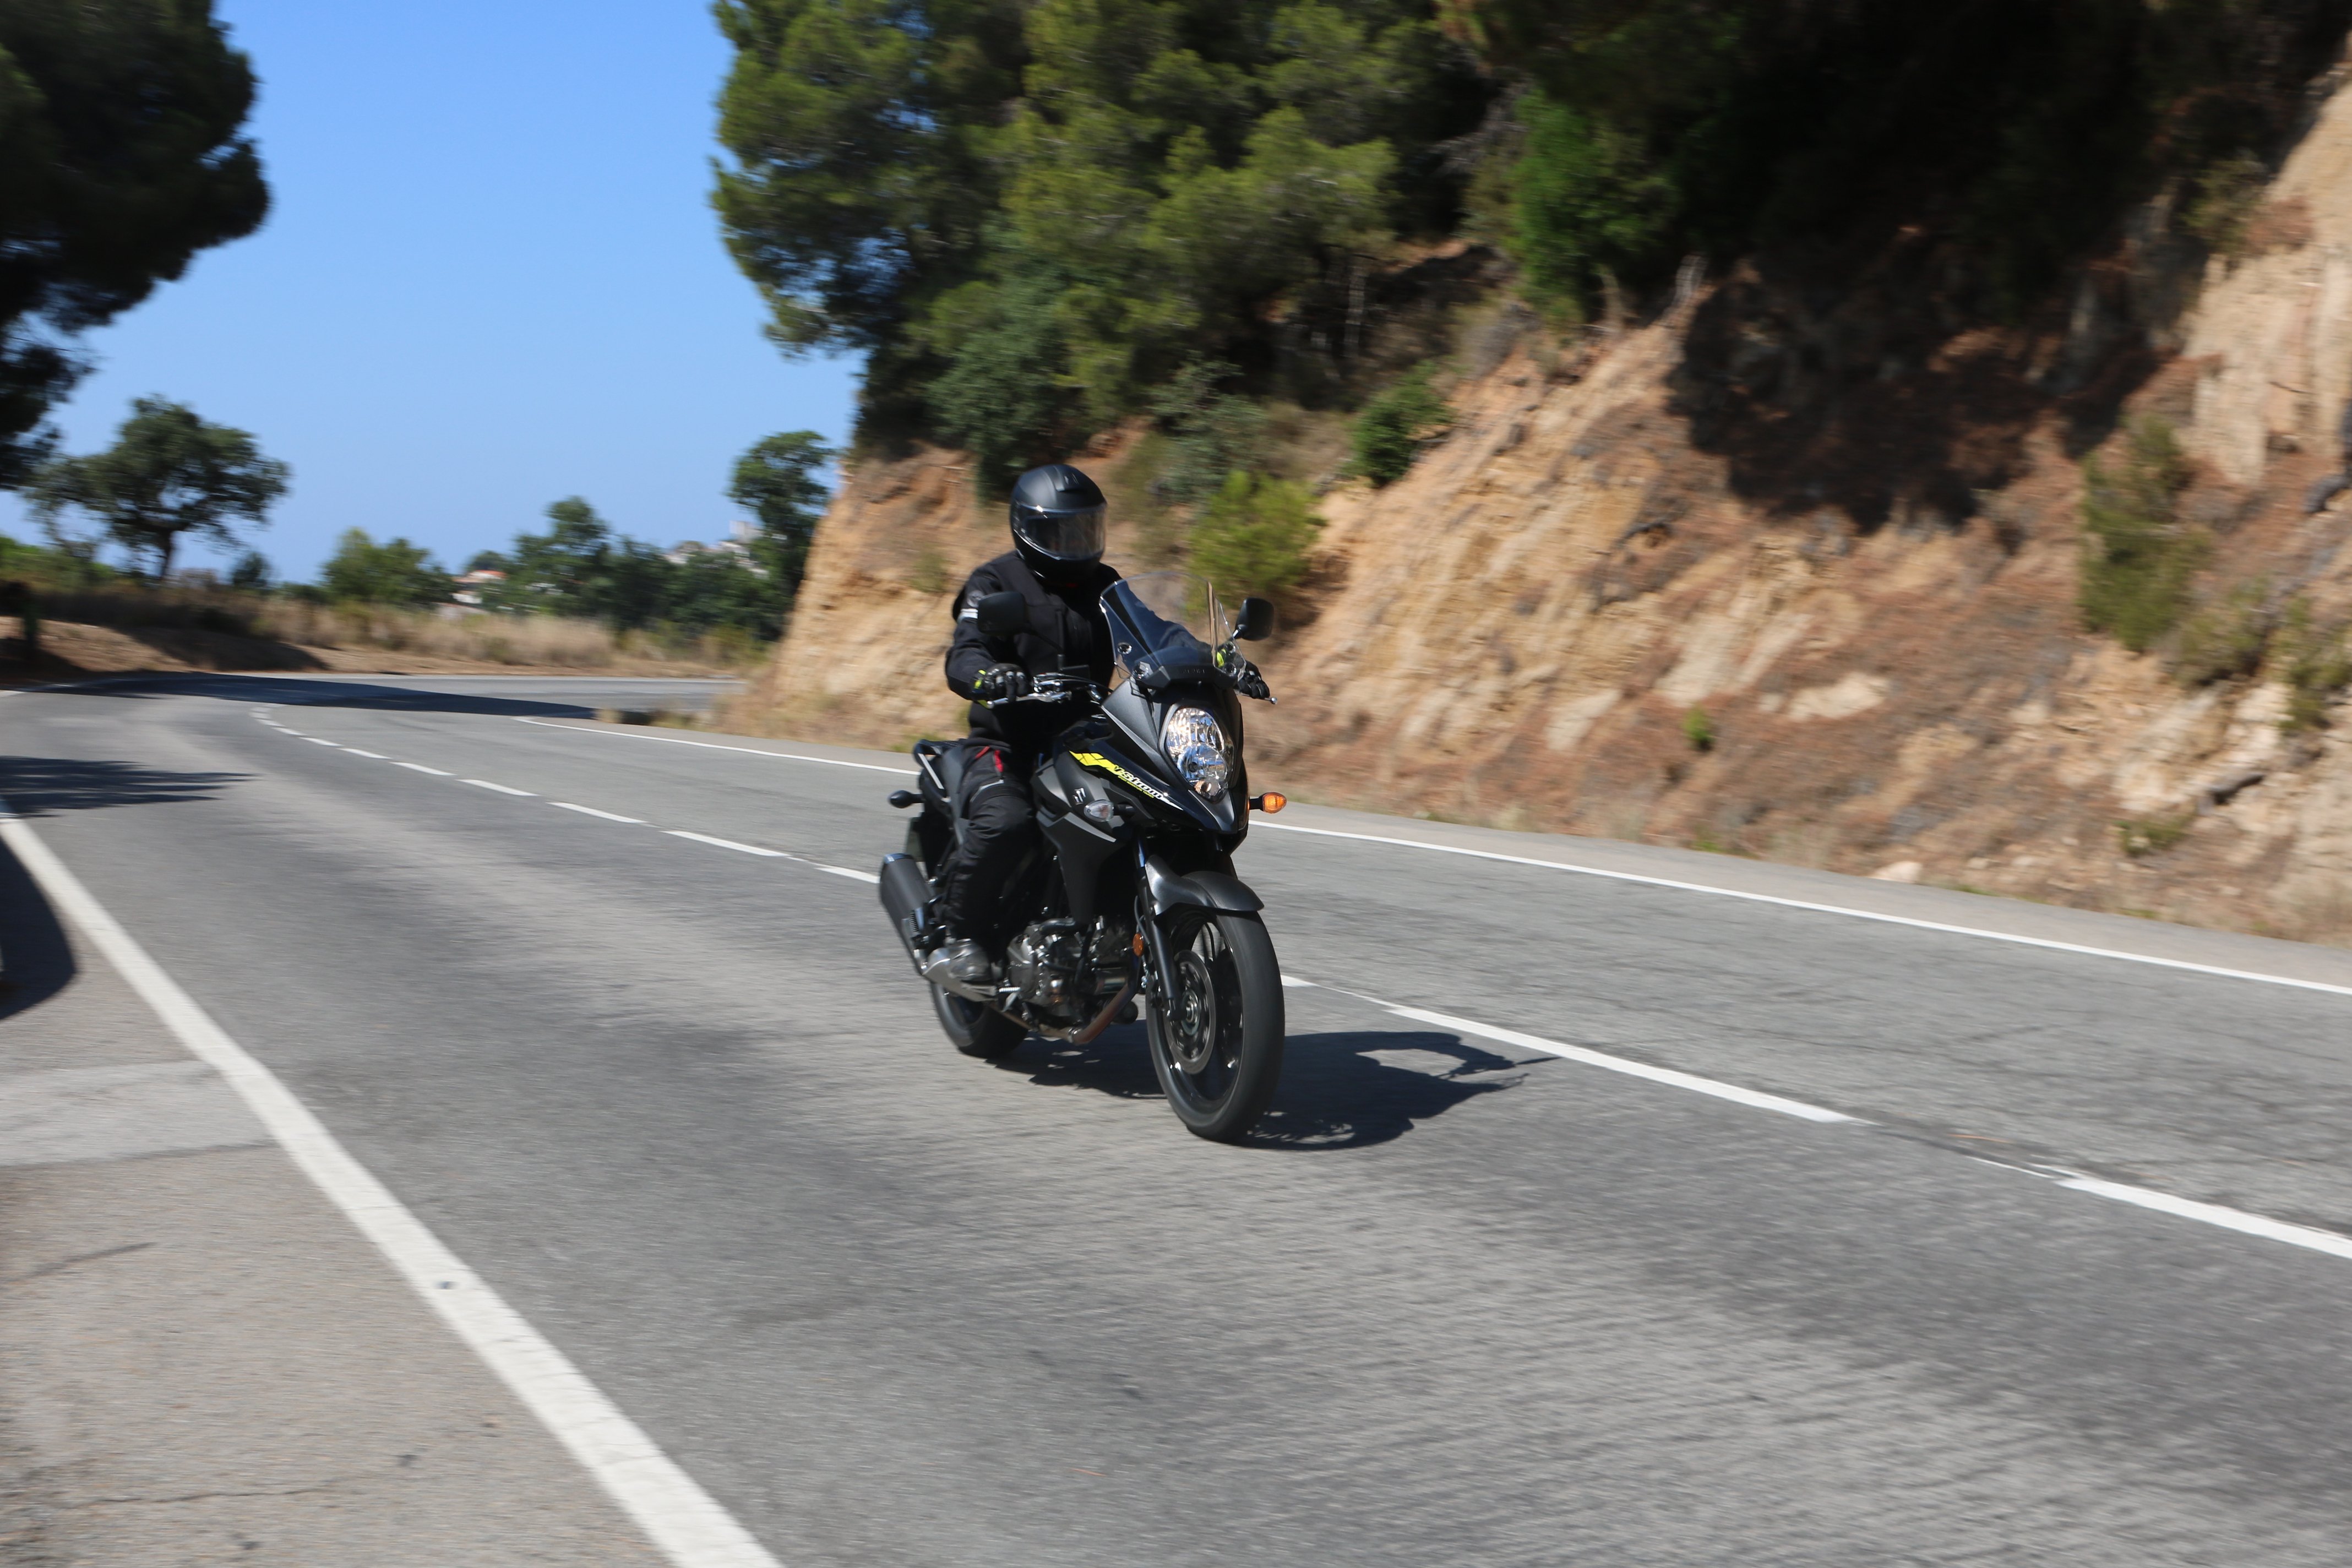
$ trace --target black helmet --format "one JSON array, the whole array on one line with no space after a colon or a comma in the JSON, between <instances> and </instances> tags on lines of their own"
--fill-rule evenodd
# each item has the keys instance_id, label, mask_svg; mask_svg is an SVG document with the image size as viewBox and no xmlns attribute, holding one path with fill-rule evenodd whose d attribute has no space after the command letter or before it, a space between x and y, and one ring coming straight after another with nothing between
<instances>
[{"instance_id":1,"label":"black helmet","mask_svg":"<svg viewBox=\"0 0 2352 1568\"><path fill-rule=\"evenodd\" d=\"M1016 550L1041 578L1068 580L1101 560L1106 540L1107 499L1095 482L1079 469L1065 464L1051 464L1028 470L1013 484L1010 500L1010 520Z\"/></svg>"}]
</instances>

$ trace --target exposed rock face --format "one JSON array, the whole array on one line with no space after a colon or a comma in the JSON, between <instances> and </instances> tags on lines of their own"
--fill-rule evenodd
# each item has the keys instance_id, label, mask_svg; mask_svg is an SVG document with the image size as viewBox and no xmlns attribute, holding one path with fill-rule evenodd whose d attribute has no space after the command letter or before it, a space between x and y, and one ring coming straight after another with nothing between
<instances>
[{"instance_id":1,"label":"exposed rock face","mask_svg":"<svg viewBox=\"0 0 2352 1568\"><path fill-rule=\"evenodd\" d=\"M2339 432L2352 392L2352 94L2330 98L2278 178L2245 254L2182 279L2148 246L2089 278L2062 329L1878 346L1874 371L1808 405L1848 411L1769 447L1795 364L1854 321L1740 326L1725 303L1769 290L1740 276L1565 365L1518 353L1455 392L1455 428L1393 487L1332 490L1314 583L1263 662L1283 706L1253 711L1255 774L1297 795L1528 826L1639 837L2316 938L2352 934L2352 713L2316 733L2284 734L2285 689L2259 679L2183 689L2161 662L2084 633L2074 605L2081 556L2079 457L2125 411L2169 416L2200 468L2186 506L2218 538L2215 577L2304 594L2324 620L2352 614L2352 492L2309 516L2301 502L2315 480L2344 466ZM1003 547L1001 520L975 507L957 458L935 452L856 472L820 531L801 614L751 717L782 731L892 743L961 724L938 673L952 589L971 564ZM1934 432L1934 461L1888 445L1884 472L1870 471L1871 429ZM1867 473L1868 504L1841 495L1836 472ZM1831 479L1816 500L1802 483L1808 449ZM1852 416L1866 398L1885 399L1880 426Z\"/></svg>"}]
</instances>

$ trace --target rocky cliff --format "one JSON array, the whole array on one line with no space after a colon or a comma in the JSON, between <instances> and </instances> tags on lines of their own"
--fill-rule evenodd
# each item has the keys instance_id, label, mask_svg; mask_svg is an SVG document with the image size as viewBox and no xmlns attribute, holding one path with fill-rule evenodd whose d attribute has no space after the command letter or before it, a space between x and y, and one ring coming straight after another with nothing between
<instances>
[{"instance_id":1,"label":"rocky cliff","mask_svg":"<svg viewBox=\"0 0 2352 1568\"><path fill-rule=\"evenodd\" d=\"M2167 241L2158 211L2047 321L1992 329L1937 318L1930 253L1890 257L1880 279L1826 303L1753 266L1685 295L1654 322L1561 347L1531 335L1454 389L1454 426L1394 486L1332 488L1312 581L1262 661L1283 702L1254 718L1254 775L1305 797L1528 827L1634 837L2312 939L2352 935L2352 719L2288 731L2284 662L2189 686L2162 649L2139 655L2082 629L2082 460L2137 416L2170 420L2194 461L2182 514L2215 542L2200 593L2276 614L2298 598L2322 626L2352 616L2352 492L2305 511L2315 483L2339 468L2352 373L2352 94L2315 97L2314 119L2228 260ZM865 463L846 478L818 537L801 609L767 682L735 716L774 731L892 744L960 724L938 670L955 583L1003 538L953 453Z\"/></svg>"}]
</instances>

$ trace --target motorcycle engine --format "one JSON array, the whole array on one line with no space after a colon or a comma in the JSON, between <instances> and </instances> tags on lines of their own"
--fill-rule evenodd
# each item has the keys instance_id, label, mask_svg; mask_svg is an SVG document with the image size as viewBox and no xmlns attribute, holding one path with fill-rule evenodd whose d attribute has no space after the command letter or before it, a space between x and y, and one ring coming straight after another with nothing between
<instances>
[{"instance_id":1,"label":"motorcycle engine","mask_svg":"<svg viewBox=\"0 0 2352 1568\"><path fill-rule=\"evenodd\" d=\"M1025 1001L1039 1007L1062 1008L1072 1001L1079 955L1079 939L1073 921L1062 919L1034 922L1013 939L1006 948L1006 975Z\"/></svg>"}]
</instances>

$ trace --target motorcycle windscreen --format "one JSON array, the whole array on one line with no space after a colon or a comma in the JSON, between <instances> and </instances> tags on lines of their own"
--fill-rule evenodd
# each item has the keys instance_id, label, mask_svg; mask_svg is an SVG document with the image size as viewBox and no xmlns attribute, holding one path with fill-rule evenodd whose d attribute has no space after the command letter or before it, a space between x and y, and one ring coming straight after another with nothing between
<instances>
[{"instance_id":1,"label":"motorcycle windscreen","mask_svg":"<svg viewBox=\"0 0 2352 1568\"><path fill-rule=\"evenodd\" d=\"M1105 592L1100 602L1112 632L1115 687L1156 670L1171 679L1201 678L1215 668L1214 650L1230 639L1231 623L1209 580L1192 574L1171 571L1144 574L1122 579Z\"/></svg>"}]
</instances>

